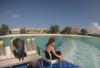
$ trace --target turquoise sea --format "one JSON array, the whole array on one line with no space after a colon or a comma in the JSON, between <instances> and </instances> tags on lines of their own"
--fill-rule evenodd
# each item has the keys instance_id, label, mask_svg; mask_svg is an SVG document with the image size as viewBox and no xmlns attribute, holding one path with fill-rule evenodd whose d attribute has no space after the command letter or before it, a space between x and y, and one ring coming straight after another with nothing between
<instances>
[{"instance_id":1,"label":"turquoise sea","mask_svg":"<svg viewBox=\"0 0 100 68\"><path fill-rule=\"evenodd\" d=\"M78 37L74 36L76 37L72 36L74 37L64 36L53 36L56 38L55 47L56 50L60 50L64 56L65 58L65 60L78 65L82 67L83 68L100 68L100 38L88 37ZM41 53L43 49L44 50L46 46L46 42L47 43L49 38L51 37L49 36L37 36L35 41L37 46L41 48Z\"/></svg>"},{"instance_id":2,"label":"turquoise sea","mask_svg":"<svg viewBox=\"0 0 100 68\"><path fill-rule=\"evenodd\" d=\"M49 38L54 37L56 40L54 46L56 50L60 50L64 56L65 60L72 63L76 64L83 68L100 68L100 37L94 37L78 36L73 36L65 35L67 36L61 35L27 35L23 36L19 35L17 36L20 37L24 39L26 43L27 51L31 51L35 49L34 48L32 45L36 45L35 46L35 47L39 47L40 48L40 52L42 55L43 56L45 55L41 52L44 50L45 50L47 42L48 42ZM10 46L11 39L12 39L16 36L12 36L12 35L8 37L2 37L2 38L4 42L3 46L6 48L9 44ZM29 42L27 41L31 40L31 42ZM29 46L27 45L31 45L31 46Z\"/></svg>"}]
</instances>

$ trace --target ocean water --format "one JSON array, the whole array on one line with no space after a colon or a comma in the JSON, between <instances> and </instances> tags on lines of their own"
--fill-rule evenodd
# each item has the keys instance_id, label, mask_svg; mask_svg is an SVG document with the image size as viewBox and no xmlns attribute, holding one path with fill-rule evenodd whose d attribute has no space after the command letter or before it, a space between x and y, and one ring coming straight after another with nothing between
<instances>
[{"instance_id":1,"label":"ocean water","mask_svg":"<svg viewBox=\"0 0 100 68\"><path fill-rule=\"evenodd\" d=\"M60 50L62 53L66 61L76 64L83 68L100 68L100 37L96 38L92 37L87 37L71 36L53 36L56 40L54 46L56 50ZM31 36L27 35L29 36L25 36L21 37L25 40L25 42L28 42L29 40L30 39L34 38L33 39L35 40L33 40L34 42L27 43L25 44L27 45L29 44L30 45L34 43L34 45L40 48L40 54L44 56L45 55L41 52L44 50L45 50L47 42L48 42L49 38L53 37L51 36ZM10 51L7 51L11 49L6 47L10 45L11 39L10 37L4 37L3 39L4 43L3 45L7 50L5 51L8 52ZM27 52L28 50L31 51L35 49L32 49L32 47L35 48L32 46L26 46L27 48ZM26 41L27 39L27 37L28 39L29 37L28 41ZM9 57L9 54L7 53L4 54L8 54Z\"/></svg>"},{"instance_id":2,"label":"ocean water","mask_svg":"<svg viewBox=\"0 0 100 68\"><path fill-rule=\"evenodd\" d=\"M72 63L76 64L83 68L100 68L100 38L85 37L76 37L62 36L55 36L56 42L55 41L55 46L54 46L56 50L60 50L64 56L65 60ZM46 49L45 48L49 38L51 37L49 36L39 36L37 37L36 37L35 41L37 46L41 48L40 50L42 50L39 52L43 52L41 51Z\"/></svg>"}]
</instances>

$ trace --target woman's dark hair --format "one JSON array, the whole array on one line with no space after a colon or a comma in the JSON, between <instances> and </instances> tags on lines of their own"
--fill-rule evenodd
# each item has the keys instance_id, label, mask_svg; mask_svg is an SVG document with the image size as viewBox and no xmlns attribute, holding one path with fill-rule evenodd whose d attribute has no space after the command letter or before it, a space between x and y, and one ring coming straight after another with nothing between
<instances>
[{"instance_id":1,"label":"woman's dark hair","mask_svg":"<svg viewBox=\"0 0 100 68\"><path fill-rule=\"evenodd\" d=\"M55 43L55 38L50 38L47 44L47 47L50 43L51 45L54 41Z\"/></svg>"}]
</instances>

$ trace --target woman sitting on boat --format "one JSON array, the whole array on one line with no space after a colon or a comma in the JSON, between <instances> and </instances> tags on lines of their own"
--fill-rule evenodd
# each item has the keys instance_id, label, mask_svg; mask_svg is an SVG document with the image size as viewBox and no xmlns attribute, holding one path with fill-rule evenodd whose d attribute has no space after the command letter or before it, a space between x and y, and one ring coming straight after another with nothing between
<instances>
[{"instance_id":1,"label":"woman sitting on boat","mask_svg":"<svg viewBox=\"0 0 100 68\"><path fill-rule=\"evenodd\" d=\"M60 51L55 51L54 47L52 46L54 46L55 38L50 38L47 44L46 51L50 53L52 58L52 60L58 59L63 61L64 59L64 57L62 56ZM46 53L46 58L50 59L50 57L48 53Z\"/></svg>"}]
</instances>

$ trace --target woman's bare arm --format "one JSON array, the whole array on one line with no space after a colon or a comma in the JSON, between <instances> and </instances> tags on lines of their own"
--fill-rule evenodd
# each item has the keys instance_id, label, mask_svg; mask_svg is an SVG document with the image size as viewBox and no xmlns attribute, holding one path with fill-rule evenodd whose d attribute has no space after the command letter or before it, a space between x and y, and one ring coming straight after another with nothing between
<instances>
[{"instance_id":1,"label":"woman's bare arm","mask_svg":"<svg viewBox=\"0 0 100 68\"><path fill-rule=\"evenodd\" d=\"M56 53L56 52L54 48L55 47L51 47L51 50L54 55L59 58L62 58L57 54Z\"/></svg>"}]
</instances>

